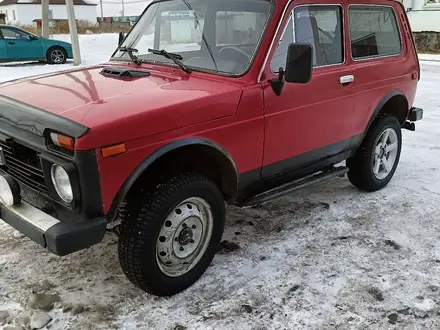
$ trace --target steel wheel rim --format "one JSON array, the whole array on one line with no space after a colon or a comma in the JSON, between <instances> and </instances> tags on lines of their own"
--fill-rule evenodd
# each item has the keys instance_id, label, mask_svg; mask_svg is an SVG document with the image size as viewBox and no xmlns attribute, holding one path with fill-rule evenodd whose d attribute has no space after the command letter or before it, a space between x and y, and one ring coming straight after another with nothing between
<instances>
[{"instance_id":1,"label":"steel wheel rim","mask_svg":"<svg viewBox=\"0 0 440 330\"><path fill-rule=\"evenodd\" d=\"M389 176L395 164L397 158L399 143L397 132L392 128L387 128L380 134L376 140L375 145L373 152L373 166L372 170L374 175L378 180L382 180Z\"/></svg>"},{"instance_id":2,"label":"steel wheel rim","mask_svg":"<svg viewBox=\"0 0 440 330\"><path fill-rule=\"evenodd\" d=\"M53 62L58 63L62 62L64 59L64 55L62 51L60 50L53 50L51 53L51 58Z\"/></svg>"},{"instance_id":3,"label":"steel wheel rim","mask_svg":"<svg viewBox=\"0 0 440 330\"><path fill-rule=\"evenodd\" d=\"M176 277L181 276L189 272L201 259L208 248L213 229L214 222L211 207L204 199L196 197L192 197L185 200L175 207L165 220L159 233L156 244L156 261L162 273L170 277Z\"/></svg>"}]
</instances>

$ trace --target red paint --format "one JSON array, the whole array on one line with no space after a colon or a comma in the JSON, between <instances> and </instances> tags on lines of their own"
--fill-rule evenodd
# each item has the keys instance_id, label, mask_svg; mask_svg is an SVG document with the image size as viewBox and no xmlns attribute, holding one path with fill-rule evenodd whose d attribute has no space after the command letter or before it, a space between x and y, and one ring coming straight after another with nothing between
<instances>
[{"instance_id":1,"label":"red paint","mask_svg":"<svg viewBox=\"0 0 440 330\"><path fill-rule=\"evenodd\" d=\"M234 160L241 174L351 137L364 132L372 113L379 102L386 94L394 90L400 90L405 94L411 107L414 99L419 73L418 61L403 5L395 1L377 0L362 0L355 4L380 4L394 7L398 18L404 45L401 56L355 62L351 59L348 24L347 8L351 1L317 0L311 4L341 4L344 8L345 34L345 63L339 66L315 68L311 82L304 85L286 83L281 96L276 96L267 81L275 76L270 69L270 60L276 47L272 48L268 62L263 65L282 15L288 5L288 14L295 6L310 3L304 0L297 0L289 4L288 0L278 0L261 46L250 70L241 78L223 77L205 73L194 72L189 75L178 69L156 65L142 64L141 68L151 72L151 77L124 80L103 77L100 73L101 66L19 80L2 85L0 93L65 117L90 127L90 132L75 142L76 150L84 150L125 143L127 152L115 157L103 158L101 152L97 152L104 208L107 212L115 196L131 172L154 151L173 141L187 137L203 137L211 140L227 150ZM339 84L339 77L344 75L355 75L355 82L346 86ZM275 47L287 21L287 14L274 42ZM105 64L131 67L132 63L115 62ZM261 83L256 82L263 68Z\"/></svg>"}]
</instances>

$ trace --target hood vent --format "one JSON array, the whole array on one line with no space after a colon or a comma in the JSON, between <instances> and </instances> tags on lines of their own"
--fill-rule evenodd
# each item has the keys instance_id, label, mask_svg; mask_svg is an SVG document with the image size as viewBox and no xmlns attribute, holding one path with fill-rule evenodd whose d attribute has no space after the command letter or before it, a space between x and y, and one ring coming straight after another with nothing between
<instances>
[{"instance_id":1,"label":"hood vent","mask_svg":"<svg viewBox=\"0 0 440 330\"><path fill-rule=\"evenodd\" d=\"M127 68L107 67L100 72L103 76L112 77L118 78L116 77L123 78L134 78L147 77L151 75L151 73L146 71L130 70L125 69Z\"/></svg>"}]
</instances>

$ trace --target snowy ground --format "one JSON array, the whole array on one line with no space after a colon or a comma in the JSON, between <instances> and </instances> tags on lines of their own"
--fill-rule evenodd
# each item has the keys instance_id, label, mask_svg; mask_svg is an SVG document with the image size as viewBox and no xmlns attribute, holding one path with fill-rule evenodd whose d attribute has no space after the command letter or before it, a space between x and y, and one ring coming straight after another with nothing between
<instances>
[{"instance_id":1,"label":"snowy ground","mask_svg":"<svg viewBox=\"0 0 440 330\"><path fill-rule=\"evenodd\" d=\"M80 35L79 37L82 65L92 65L101 63L107 61L115 50L118 43L118 34L99 34L97 35ZM71 60L69 60L66 64L60 65L50 65L42 63L32 63L31 66L29 62L25 63L12 63L0 64L0 82L24 77L34 75L50 72L69 69L73 67ZM70 35L55 35L51 37L53 39L70 42Z\"/></svg>"},{"instance_id":2,"label":"snowy ground","mask_svg":"<svg viewBox=\"0 0 440 330\"><path fill-rule=\"evenodd\" d=\"M388 187L380 192L368 194L359 192L345 179L336 179L325 184L309 188L254 209L229 208L224 239L239 244L240 248L234 251L221 251L201 280L187 291L170 298L157 298L139 291L127 281L119 268L116 251L117 241L110 233L100 245L64 258L53 256L26 238L20 236L7 225L0 223L0 330L3 316L12 323L2 329L22 329L11 325L23 323L28 315L36 312L26 304L33 293L58 295L61 299L48 313L53 319L46 329L302 329L440 329L440 147L438 143L440 119L440 63L422 61L422 75L416 105L425 108L425 118L417 126L416 132L405 131L401 161L395 176ZM8 66L0 68L1 79L6 80L16 77L56 69L50 66ZM108 58L104 45L97 45L95 50L83 49L83 55L88 64ZM83 44L95 36L81 36ZM107 45L111 53L116 38ZM102 53L90 56L96 50Z\"/></svg>"}]
</instances>

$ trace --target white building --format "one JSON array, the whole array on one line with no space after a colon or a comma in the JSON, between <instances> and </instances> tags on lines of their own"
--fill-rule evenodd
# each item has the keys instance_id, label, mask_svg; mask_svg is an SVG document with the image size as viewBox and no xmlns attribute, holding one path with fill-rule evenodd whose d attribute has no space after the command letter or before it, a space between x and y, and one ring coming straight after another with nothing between
<instances>
[{"instance_id":1,"label":"white building","mask_svg":"<svg viewBox=\"0 0 440 330\"><path fill-rule=\"evenodd\" d=\"M41 19L42 11L41 0L0 0L0 13L6 13L6 23L16 25L32 25L35 19ZM88 21L95 24L97 21L96 4L88 3L83 0L73 0L76 19ZM67 19L67 8L66 10L65 0L49 0L49 19L62 20Z\"/></svg>"},{"instance_id":2,"label":"white building","mask_svg":"<svg viewBox=\"0 0 440 330\"><path fill-rule=\"evenodd\" d=\"M398 0L403 3L406 9L407 13L410 23L412 31L415 32L429 31L440 32L440 0Z\"/></svg>"}]
</instances>

